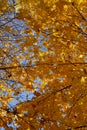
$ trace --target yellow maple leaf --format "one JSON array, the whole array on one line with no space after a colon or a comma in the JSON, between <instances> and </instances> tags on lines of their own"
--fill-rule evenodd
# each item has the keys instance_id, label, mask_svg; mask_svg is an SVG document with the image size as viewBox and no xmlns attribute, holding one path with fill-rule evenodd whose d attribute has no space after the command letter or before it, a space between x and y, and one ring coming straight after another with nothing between
<instances>
[{"instance_id":1,"label":"yellow maple leaf","mask_svg":"<svg viewBox=\"0 0 87 130\"><path fill-rule=\"evenodd\" d=\"M21 8L21 4L20 0L18 0L17 4L16 2L15 12L18 13L19 11L22 7Z\"/></svg>"},{"instance_id":2,"label":"yellow maple leaf","mask_svg":"<svg viewBox=\"0 0 87 130\"><path fill-rule=\"evenodd\" d=\"M81 83L85 83L86 81L86 79L87 77L82 77L81 79Z\"/></svg>"},{"instance_id":3,"label":"yellow maple leaf","mask_svg":"<svg viewBox=\"0 0 87 130\"><path fill-rule=\"evenodd\" d=\"M79 57L79 58L83 58L83 57L82 53Z\"/></svg>"},{"instance_id":4,"label":"yellow maple leaf","mask_svg":"<svg viewBox=\"0 0 87 130\"><path fill-rule=\"evenodd\" d=\"M26 129L29 130L30 130L30 128Z\"/></svg>"},{"instance_id":5,"label":"yellow maple leaf","mask_svg":"<svg viewBox=\"0 0 87 130\"><path fill-rule=\"evenodd\" d=\"M79 4L83 2L83 0L77 0L78 5Z\"/></svg>"},{"instance_id":6,"label":"yellow maple leaf","mask_svg":"<svg viewBox=\"0 0 87 130\"><path fill-rule=\"evenodd\" d=\"M82 0L74 0L76 1L72 0L66 0L69 2L74 2L78 4L80 4L84 1Z\"/></svg>"}]
</instances>

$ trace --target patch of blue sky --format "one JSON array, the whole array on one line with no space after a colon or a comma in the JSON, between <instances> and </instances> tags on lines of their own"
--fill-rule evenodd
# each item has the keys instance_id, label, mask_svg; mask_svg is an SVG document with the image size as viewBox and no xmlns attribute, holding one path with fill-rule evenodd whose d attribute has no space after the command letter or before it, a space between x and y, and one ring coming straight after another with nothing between
<instances>
[{"instance_id":1,"label":"patch of blue sky","mask_svg":"<svg viewBox=\"0 0 87 130\"><path fill-rule=\"evenodd\" d=\"M24 102L28 100L32 100L33 96L34 98L34 93L32 92L31 92L26 91L22 92L16 96L15 97L18 102Z\"/></svg>"},{"instance_id":2,"label":"patch of blue sky","mask_svg":"<svg viewBox=\"0 0 87 130\"><path fill-rule=\"evenodd\" d=\"M32 58L33 63L34 62L39 60L36 58Z\"/></svg>"},{"instance_id":3,"label":"patch of blue sky","mask_svg":"<svg viewBox=\"0 0 87 130\"><path fill-rule=\"evenodd\" d=\"M4 70L0 70L0 79L2 79L6 77L6 71Z\"/></svg>"},{"instance_id":4,"label":"patch of blue sky","mask_svg":"<svg viewBox=\"0 0 87 130\"><path fill-rule=\"evenodd\" d=\"M9 56L8 58L4 58L3 61L4 64L11 64L12 62L11 58Z\"/></svg>"},{"instance_id":5,"label":"patch of blue sky","mask_svg":"<svg viewBox=\"0 0 87 130\"><path fill-rule=\"evenodd\" d=\"M28 111L24 111L23 114L26 115L28 114Z\"/></svg>"},{"instance_id":6,"label":"patch of blue sky","mask_svg":"<svg viewBox=\"0 0 87 130\"><path fill-rule=\"evenodd\" d=\"M15 54L16 56L17 61L20 62L21 58L20 60L20 55L22 55L22 54L20 50L16 51L13 50L13 56L15 51L17 53Z\"/></svg>"},{"instance_id":7,"label":"patch of blue sky","mask_svg":"<svg viewBox=\"0 0 87 130\"><path fill-rule=\"evenodd\" d=\"M44 37L41 33L38 39L38 45L41 46L42 46L43 42L43 40L42 40Z\"/></svg>"},{"instance_id":8,"label":"patch of blue sky","mask_svg":"<svg viewBox=\"0 0 87 130\"><path fill-rule=\"evenodd\" d=\"M3 19L4 20L0 21L2 24L0 26L1 26L7 22L8 21L6 21Z\"/></svg>"},{"instance_id":9,"label":"patch of blue sky","mask_svg":"<svg viewBox=\"0 0 87 130\"><path fill-rule=\"evenodd\" d=\"M23 27L21 26L19 26L18 29L18 31L21 31Z\"/></svg>"},{"instance_id":10,"label":"patch of blue sky","mask_svg":"<svg viewBox=\"0 0 87 130\"><path fill-rule=\"evenodd\" d=\"M65 78L61 77L57 79L61 82L63 82L64 79L65 81Z\"/></svg>"},{"instance_id":11,"label":"patch of blue sky","mask_svg":"<svg viewBox=\"0 0 87 130\"><path fill-rule=\"evenodd\" d=\"M44 37L41 33L40 35L40 39L43 39Z\"/></svg>"},{"instance_id":12,"label":"patch of blue sky","mask_svg":"<svg viewBox=\"0 0 87 130\"><path fill-rule=\"evenodd\" d=\"M13 4L13 1L9 0L7 1L9 4Z\"/></svg>"},{"instance_id":13,"label":"patch of blue sky","mask_svg":"<svg viewBox=\"0 0 87 130\"><path fill-rule=\"evenodd\" d=\"M12 40L12 44L16 42L14 41L18 39L21 37L21 34L17 34L16 36L16 34L12 34L6 31L2 37L1 38L1 39L5 38L5 43L10 43L7 41Z\"/></svg>"},{"instance_id":14,"label":"patch of blue sky","mask_svg":"<svg viewBox=\"0 0 87 130\"><path fill-rule=\"evenodd\" d=\"M49 33L49 31L44 32L48 35Z\"/></svg>"},{"instance_id":15,"label":"patch of blue sky","mask_svg":"<svg viewBox=\"0 0 87 130\"><path fill-rule=\"evenodd\" d=\"M35 86L37 85L35 84L34 83L33 87L37 93L38 91L39 93L41 86L39 85Z\"/></svg>"},{"instance_id":16,"label":"patch of blue sky","mask_svg":"<svg viewBox=\"0 0 87 130\"><path fill-rule=\"evenodd\" d=\"M17 28L19 31L24 30L28 28L29 30L30 27L26 25L24 21L22 20L14 19L14 21L17 26Z\"/></svg>"},{"instance_id":17,"label":"patch of blue sky","mask_svg":"<svg viewBox=\"0 0 87 130\"><path fill-rule=\"evenodd\" d=\"M38 39L37 37L37 39L38 41L36 45L38 45L36 46L41 48L38 50L41 50L45 52L49 51L48 50L43 44L43 40L41 39L47 40L41 33ZM36 37L36 33L33 29L32 31L35 38ZM34 45L30 46L30 49L33 50L33 46ZM33 55L33 52L32 53Z\"/></svg>"},{"instance_id":18,"label":"patch of blue sky","mask_svg":"<svg viewBox=\"0 0 87 130\"><path fill-rule=\"evenodd\" d=\"M14 85L15 81L13 80L7 80L6 83L10 85Z\"/></svg>"},{"instance_id":19,"label":"patch of blue sky","mask_svg":"<svg viewBox=\"0 0 87 130\"><path fill-rule=\"evenodd\" d=\"M13 87L14 91L15 89L15 87L16 83L14 82L13 84L12 81L8 80L6 82L6 86L9 88Z\"/></svg>"},{"instance_id":20,"label":"patch of blue sky","mask_svg":"<svg viewBox=\"0 0 87 130\"><path fill-rule=\"evenodd\" d=\"M11 112L16 106L18 104L22 102L24 102L28 100L32 100L34 98L32 97L36 97L35 96L33 92L29 92L23 91L25 92L22 92L16 96L15 97L14 93L12 94L13 100L14 101L8 102L8 107Z\"/></svg>"},{"instance_id":21,"label":"patch of blue sky","mask_svg":"<svg viewBox=\"0 0 87 130\"><path fill-rule=\"evenodd\" d=\"M3 97L8 95L8 93L5 89L4 91L0 90L0 97Z\"/></svg>"},{"instance_id":22,"label":"patch of blue sky","mask_svg":"<svg viewBox=\"0 0 87 130\"><path fill-rule=\"evenodd\" d=\"M80 28L83 29L84 29L84 27L81 21L80 24Z\"/></svg>"},{"instance_id":23,"label":"patch of blue sky","mask_svg":"<svg viewBox=\"0 0 87 130\"><path fill-rule=\"evenodd\" d=\"M42 80L38 77L34 80L34 83L40 84L41 85L42 84Z\"/></svg>"},{"instance_id":24,"label":"patch of blue sky","mask_svg":"<svg viewBox=\"0 0 87 130\"><path fill-rule=\"evenodd\" d=\"M27 95L26 91L24 91L22 92L16 96L15 97L18 102L23 102L27 100Z\"/></svg>"},{"instance_id":25,"label":"patch of blue sky","mask_svg":"<svg viewBox=\"0 0 87 130\"><path fill-rule=\"evenodd\" d=\"M41 48L42 51L47 52L48 50L43 44Z\"/></svg>"},{"instance_id":26,"label":"patch of blue sky","mask_svg":"<svg viewBox=\"0 0 87 130\"><path fill-rule=\"evenodd\" d=\"M22 60L21 64L24 66L25 66L31 61L24 59L26 60Z\"/></svg>"},{"instance_id":27,"label":"patch of blue sky","mask_svg":"<svg viewBox=\"0 0 87 130\"><path fill-rule=\"evenodd\" d=\"M11 123L7 123L7 125L9 128L13 128L13 130L17 130L18 127L19 129L20 125L15 125L15 122L17 121L13 120L12 121Z\"/></svg>"},{"instance_id":28,"label":"patch of blue sky","mask_svg":"<svg viewBox=\"0 0 87 130\"><path fill-rule=\"evenodd\" d=\"M80 28L84 30L85 28L86 30L87 26L85 24L84 26L82 22L80 22Z\"/></svg>"},{"instance_id":29,"label":"patch of blue sky","mask_svg":"<svg viewBox=\"0 0 87 130\"><path fill-rule=\"evenodd\" d=\"M14 99L15 95L14 97L14 92L11 92L11 97L13 97Z\"/></svg>"},{"instance_id":30,"label":"patch of blue sky","mask_svg":"<svg viewBox=\"0 0 87 130\"><path fill-rule=\"evenodd\" d=\"M29 92L27 93L28 99L26 100L32 100L34 98L32 97L36 97L35 96L33 92Z\"/></svg>"},{"instance_id":31,"label":"patch of blue sky","mask_svg":"<svg viewBox=\"0 0 87 130\"><path fill-rule=\"evenodd\" d=\"M19 31L19 34L13 34L13 35L12 39L15 44L17 42L15 41L22 37L22 33L21 35Z\"/></svg>"},{"instance_id":32,"label":"patch of blue sky","mask_svg":"<svg viewBox=\"0 0 87 130\"><path fill-rule=\"evenodd\" d=\"M29 52L30 56L30 59L33 55L34 57L34 52ZM31 47L30 49L32 50Z\"/></svg>"},{"instance_id":33,"label":"patch of blue sky","mask_svg":"<svg viewBox=\"0 0 87 130\"><path fill-rule=\"evenodd\" d=\"M8 37L12 35L8 32L6 31L5 31L4 36Z\"/></svg>"},{"instance_id":34,"label":"patch of blue sky","mask_svg":"<svg viewBox=\"0 0 87 130\"><path fill-rule=\"evenodd\" d=\"M32 44L30 47L29 45L29 49L32 50L33 48ZM31 53L32 53L32 52L31 51Z\"/></svg>"},{"instance_id":35,"label":"patch of blue sky","mask_svg":"<svg viewBox=\"0 0 87 130\"><path fill-rule=\"evenodd\" d=\"M24 34L24 30L28 28L29 30L29 26L26 25L24 21L20 20L14 19L14 23L12 22L8 23L8 26L12 27L14 30L16 27L16 31L18 31L18 35L15 36L14 34L14 39L17 39L21 37L21 36L25 36L23 37L28 36L30 35L25 33ZM25 43L23 41L23 39L21 43ZM15 25L15 26L14 27L14 25ZM14 33L15 33L15 32L14 31Z\"/></svg>"},{"instance_id":36,"label":"patch of blue sky","mask_svg":"<svg viewBox=\"0 0 87 130\"><path fill-rule=\"evenodd\" d=\"M18 38L20 36L20 38L23 37L25 38L21 41L25 41L26 41L25 37L27 37L30 35L26 33L25 34L22 30L20 33L20 35L18 35ZM21 42L20 41L20 43L21 43ZM22 43L23 43L24 42L22 42Z\"/></svg>"},{"instance_id":37,"label":"patch of blue sky","mask_svg":"<svg viewBox=\"0 0 87 130\"><path fill-rule=\"evenodd\" d=\"M20 45L16 43L13 43L14 47L19 48L17 49L21 49Z\"/></svg>"},{"instance_id":38,"label":"patch of blue sky","mask_svg":"<svg viewBox=\"0 0 87 130\"><path fill-rule=\"evenodd\" d=\"M11 26L15 27L12 25L16 24L22 26L23 26L24 22L24 21L16 19L14 19L14 22L16 23L11 22L7 24L10 26ZM9 15L9 17L10 17L10 16Z\"/></svg>"},{"instance_id":39,"label":"patch of blue sky","mask_svg":"<svg viewBox=\"0 0 87 130\"><path fill-rule=\"evenodd\" d=\"M13 110L19 102L15 97L13 100L14 101L8 102L8 107L10 111L14 111Z\"/></svg>"},{"instance_id":40,"label":"patch of blue sky","mask_svg":"<svg viewBox=\"0 0 87 130\"><path fill-rule=\"evenodd\" d=\"M36 92L39 92L41 87L42 86L38 86L36 89Z\"/></svg>"},{"instance_id":41,"label":"patch of blue sky","mask_svg":"<svg viewBox=\"0 0 87 130\"><path fill-rule=\"evenodd\" d=\"M41 87L42 81L38 76L34 81L33 88L36 89L34 90L38 92L38 90L39 92Z\"/></svg>"},{"instance_id":42,"label":"patch of blue sky","mask_svg":"<svg viewBox=\"0 0 87 130\"><path fill-rule=\"evenodd\" d=\"M36 38L36 34L35 30L32 30L32 31L34 38Z\"/></svg>"},{"instance_id":43,"label":"patch of blue sky","mask_svg":"<svg viewBox=\"0 0 87 130\"><path fill-rule=\"evenodd\" d=\"M29 52L28 48L27 47L25 52L24 50L24 54L28 54Z\"/></svg>"},{"instance_id":44,"label":"patch of blue sky","mask_svg":"<svg viewBox=\"0 0 87 130\"><path fill-rule=\"evenodd\" d=\"M32 60L31 66L34 67L36 66L35 62L33 61Z\"/></svg>"},{"instance_id":45,"label":"patch of blue sky","mask_svg":"<svg viewBox=\"0 0 87 130\"><path fill-rule=\"evenodd\" d=\"M0 127L0 130L5 130L5 128L4 127Z\"/></svg>"},{"instance_id":46,"label":"patch of blue sky","mask_svg":"<svg viewBox=\"0 0 87 130\"><path fill-rule=\"evenodd\" d=\"M49 36L48 35L45 39L46 41L49 40Z\"/></svg>"},{"instance_id":47,"label":"patch of blue sky","mask_svg":"<svg viewBox=\"0 0 87 130\"><path fill-rule=\"evenodd\" d=\"M13 89L17 90L17 89L21 88L24 90L26 89L21 85L23 84L17 83L15 81L14 87L13 85ZM23 89L23 88L24 88L25 89Z\"/></svg>"},{"instance_id":48,"label":"patch of blue sky","mask_svg":"<svg viewBox=\"0 0 87 130\"><path fill-rule=\"evenodd\" d=\"M0 48L4 48L4 46L0 41Z\"/></svg>"},{"instance_id":49,"label":"patch of blue sky","mask_svg":"<svg viewBox=\"0 0 87 130\"><path fill-rule=\"evenodd\" d=\"M13 89L14 91L19 89L19 88L23 88L23 86L21 84L18 88L18 82L17 84L16 82L11 80L7 80L6 83L6 87Z\"/></svg>"},{"instance_id":50,"label":"patch of blue sky","mask_svg":"<svg viewBox=\"0 0 87 130\"><path fill-rule=\"evenodd\" d=\"M49 38L46 37L46 39L41 33L40 36L39 36L37 45L41 47L40 50L44 51L45 52L49 51L48 50L44 45L43 41L45 41L49 39ZM45 40L42 40L43 39Z\"/></svg>"},{"instance_id":51,"label":"patch of blue sky","mask_svg":"<svg viewBox=\"0 0 87 130\"><path fill-rule=\"evenodd\" d=\"M35 66L36 65L35 62L39 60L35 58L32 58L32 61L31 66Z\"/></svg>"}]
</instances>

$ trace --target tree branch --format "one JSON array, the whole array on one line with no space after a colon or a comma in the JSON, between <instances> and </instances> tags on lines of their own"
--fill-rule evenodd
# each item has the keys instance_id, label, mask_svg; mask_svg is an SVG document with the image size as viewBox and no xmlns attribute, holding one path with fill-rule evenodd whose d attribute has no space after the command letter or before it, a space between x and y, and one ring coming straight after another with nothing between
<instances>
[{"instance_id":1,"label":"tree branch","mask_svg":"<svg viewBox=\"0 0 87 130\"><path fill-rule=\"evenodd\" d=\"M13 66L0 67L0 71L1 70L13 69L22 68L35 67L37 66L44 65L54 66L54 63L43 63L41 64L32 65L28 65L24 66L26 65ZM87 63L85 62L81 62L75 63L77 62L73 63L69 62L71 63L61 63L57 64L57 66L61 66L72 65L87 65Z\"/></svg>"}]
</instances>

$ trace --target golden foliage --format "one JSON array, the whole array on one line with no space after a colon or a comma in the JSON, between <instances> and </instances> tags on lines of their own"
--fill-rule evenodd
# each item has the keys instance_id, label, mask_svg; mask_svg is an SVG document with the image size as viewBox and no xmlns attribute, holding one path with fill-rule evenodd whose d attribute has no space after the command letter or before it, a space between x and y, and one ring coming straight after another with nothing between
<instances>
[{"instance_id":1,"label":"golden foliage","mask_svg":"<svg viewBox=\"0 0 87 130\"><path fill-rule=\"evenodd\" d=\"M86 122L87 114L87 6L86 8L87 2L86 0L37 0L11 0L13 1L5 0L4 2L0 0L0 128L3 127L8 130L9 129L14 129L22 130L20 129L29 130L50 130L81 129L87 129L87 120Z\"/></svg>"}]
</instances>

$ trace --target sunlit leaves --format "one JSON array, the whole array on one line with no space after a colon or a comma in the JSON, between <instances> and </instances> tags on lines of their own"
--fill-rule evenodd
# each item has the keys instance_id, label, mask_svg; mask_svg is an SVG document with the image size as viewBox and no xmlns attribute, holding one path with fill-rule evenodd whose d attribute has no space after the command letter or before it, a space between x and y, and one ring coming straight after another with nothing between
<instances>
[{"instance_id":1,"label":"sunlit leaves","mask_svg":"<svg viewBox=\"0 0 87 130\"><path fill-rule=\"evenodd\" d=\"M4 0L2 3L2 0L0 0L0 14L4 13L5 12L7 8L7 4L6 0Z\"/></svg>"},{"instance_id":2,"label":"sunlit leaves","mask_svg":"<svg viewBox=\"0 0 87 130\"><path fill-rule=\"evenodd\" d=\"M10 124L13 123L14 128L29 130L39 129L43 130L54 129L75 129L75 128L86 124L85 120L87 116L86 111L86 103L87 97L86 95L87 91L86 87L87 81L87 43L87 22L86 18L87 14L85 1L79 0L42 0L20 0L16 1L9 2L5 1L5 2L0 1L0 14L4 14L0 16L0 35L0 97L0 119L5 119L0 121L0 125L5 122L7 130L6 123Z\"/></svg>"},{"instance_id":3,"label":"sunlit leaves","mask_svg":"<svg viewBox=\"0 0 87 130\"><path fill-rule=\"evenodd\" d=\"M85 1L81 0L66 0L69 2L77 2L75 3L80 4Z\"/></svg>"},{"instance_id":4,"label":"sunlit leaves","mask_svg":"<svg viewBox=\"0 0 87 130\"><path fill-rule=\"evenodd\" d=\"M82 77L81 79L81 83L84 84L86 81L87 77Z\"/></svg>"}]
</instances>

